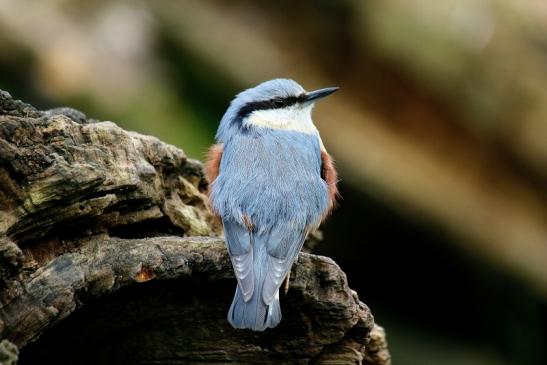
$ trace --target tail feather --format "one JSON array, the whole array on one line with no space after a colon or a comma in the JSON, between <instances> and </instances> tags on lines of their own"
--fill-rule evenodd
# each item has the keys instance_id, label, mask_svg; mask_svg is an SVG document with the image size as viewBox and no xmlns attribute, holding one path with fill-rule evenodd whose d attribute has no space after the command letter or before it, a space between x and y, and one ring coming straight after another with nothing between
<instances>
[{"instance_id":1,"label":"tail feather","mask_svg":"<svg viewBox=\"0 0 547 365\"><path fill-rule=\"evenodd\" d=\"M268 327L272 328L277 326L280 322L282 317L279 298L279 291L278 291L274 299L268 307L267 320Z\"/></svg>"},{"instance_id":2,"label":"tail feather","mask_svg":"<svg viewBox=\"0 0 547 365\"><path fill-rule=\"evenodd\" d=\"M234 328L247 329L251 329L255 331L263 331L267 328L272 328L278 325L281 320L281 312L279 300L279 295L276 296L270 305L266 305L259 293L255 292L249 301L245 302L241 291L238 284L228 315L228 320Z\"/></svg>"},{"instance_id":3,"label":"tail feather","mask_svg":"<svg viewBox=\"0 0 547 365\"><path fill-rule=\"evenodd\" d=\"M257 232L252 235L253 269L252 273L253 285L252 297L245 299L239 283L238 283L232 304L228 313L228 320L233 327L251 329L255 331L263 331L267 328L272 328L276 326L280 323L282 317L279 298L279 287L267 286L268 292L266 296L264 290L268 278L269 262L268 243L280 241L276 235L272 236L273 230L262 232Z\"/></svg>"}]
</instances>

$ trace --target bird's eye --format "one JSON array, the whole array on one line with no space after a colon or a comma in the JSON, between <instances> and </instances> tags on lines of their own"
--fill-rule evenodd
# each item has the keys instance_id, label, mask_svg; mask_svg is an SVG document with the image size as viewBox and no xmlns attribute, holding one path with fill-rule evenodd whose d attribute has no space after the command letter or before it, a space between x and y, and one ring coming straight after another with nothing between
<instances>
[{"instance_id":1,"label":"bird's eye","mask_svg":"<svg viewBox=\"0 0 547 365\"><path fill-rule=\"evenodd\" d=\"M285 106L285 100L283 99L274 99L273 104L274 102L275 107L281 107Z\"/></svg>"}]
</instances>

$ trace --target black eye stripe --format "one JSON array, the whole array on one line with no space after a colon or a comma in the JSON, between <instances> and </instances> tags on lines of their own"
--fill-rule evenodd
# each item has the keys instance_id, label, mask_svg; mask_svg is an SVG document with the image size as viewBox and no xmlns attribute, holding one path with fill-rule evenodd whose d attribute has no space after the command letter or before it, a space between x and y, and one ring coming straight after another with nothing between
<instances>
[{"instance_id":1,"label":"black eye stripe","mask_svg":"<svg viewBox=\"0 0 547 365\"><path fill-rule=\"evenodd\" d=\"M279 98L281 99L274 99L273 102L274 106L277 107L282 107L286 106L286 101L287 100Z\"/></svg>"},{"instance_id":2,"label":"black eye stripe","mask_svg":"<svg viewBox=\"0 0 547 365\"><path fill-rule=\"evenodd\" d=\"M300 94L302 95L296 96L280 97L267 100L252 102L245 104L238 112L236 119L240 121L254 111L258 110L277 109L282 108L293 105L300 101L303 101L305 97L305 94Z\"/></svg>"}]
</instances>

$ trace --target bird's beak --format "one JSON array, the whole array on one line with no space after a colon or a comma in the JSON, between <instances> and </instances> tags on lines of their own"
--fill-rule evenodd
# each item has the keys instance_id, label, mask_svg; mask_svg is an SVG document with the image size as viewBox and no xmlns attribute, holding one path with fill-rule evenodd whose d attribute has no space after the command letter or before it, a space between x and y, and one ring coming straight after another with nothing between
<instances>
[{"instance_id":1,"label":"bird's beak","mask_svg":"<svg viewBox=\"0 0 547 365\"><path fill-rule=\"evenodd\" d=\"M329 88L325 88L305 93L304 96L304 103L313 103L320 99L325 97L333 93L339 89L339 87L327 87Z\"/></svg>"}]
</instances>

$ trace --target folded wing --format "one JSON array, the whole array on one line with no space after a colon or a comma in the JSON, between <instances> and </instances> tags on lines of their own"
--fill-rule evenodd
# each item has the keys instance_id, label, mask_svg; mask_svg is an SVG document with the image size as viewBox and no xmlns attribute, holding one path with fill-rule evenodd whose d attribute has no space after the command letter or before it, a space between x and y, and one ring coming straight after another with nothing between
<instances>
[{"instance_id":1,"label":"folded wing","mask_svg":"<svg viewBox=\"0 0 547 365\"><path fill-rule=\"evenodd\" d=\"M304 228L298 229L289 225L281 225L276 227L272 228L267 243L267 266L262 295L263 300L266 304L270 304L274 300L283 281L289 272L301 249L309 230Z\"/></svg>"},{"instance_id":2,"label":"folded wing","mask_svg":"<svg viewBox=\"0 0 547 365\"><path fill-rule=\"evenodd\" d=\"M235 221L224 221L224 231L229 254L239 286L245 302L249 301L254 291L253 255L253 251L251 243L251 235L249 229L245 226Z\"/></svg>"}]
</instances>

